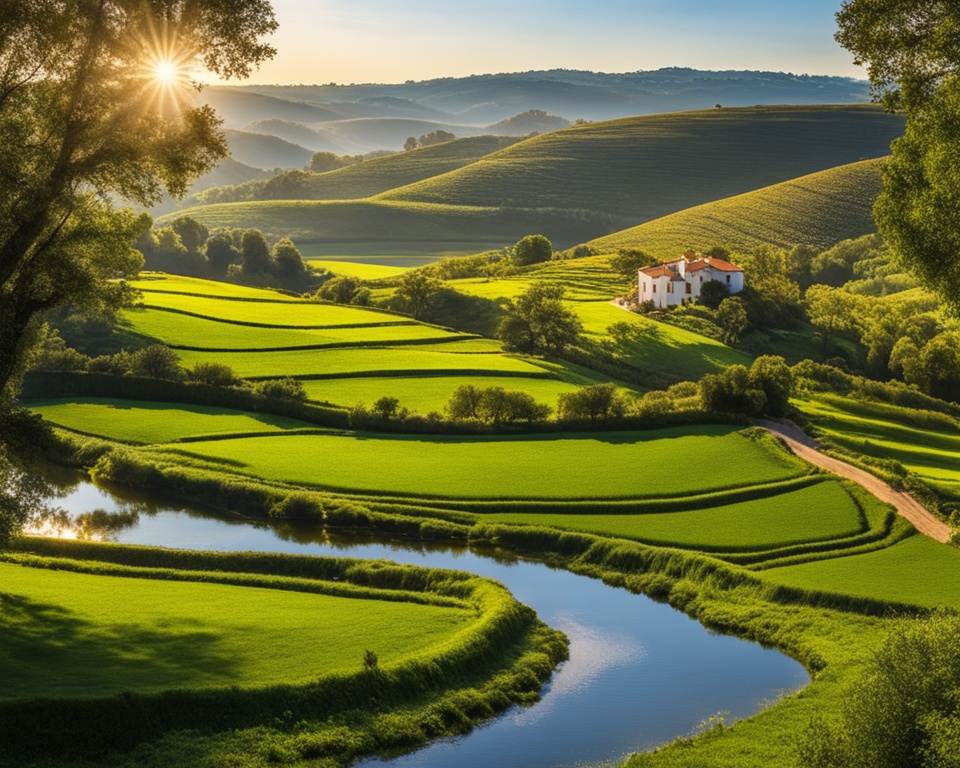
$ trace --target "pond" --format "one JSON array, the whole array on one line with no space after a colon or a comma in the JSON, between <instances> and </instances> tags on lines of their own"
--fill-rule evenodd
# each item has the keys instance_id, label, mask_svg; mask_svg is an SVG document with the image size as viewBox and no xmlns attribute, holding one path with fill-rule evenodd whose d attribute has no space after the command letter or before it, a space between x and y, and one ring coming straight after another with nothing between
<instances>
[{"instance_id":1,"label":"pond","mask_svg":"<svg viewBox=\"0 0 960 768\"><path fill-rule=\"evenodd\" d=\"M754 714L785 694L805 686L810 679L801 665L777 651L713 632L668 606L585 577L524 560L504 551L476 551L464 546L428 546L418 541L328 536L314 526L271 525L234 517L174 508L112 494L83 481L56 503L75 515L102 508L115 523L101 525L101 532L112 541L180 548L237 551L248 550L385 559L424 566L465 570L502 581L520 601L534 608L542 620L566 633L571 642L570 656L545 687L542 700L531 707L517 707L467 735L437 742L416 752L386 761L372 758L361 765L400 768L456 765L460 768L490 766L555 767L617 761L629 752L646 750L679 736L689 735L710 718L719 715L729 722Z\"/></svg>"}]
</instances>

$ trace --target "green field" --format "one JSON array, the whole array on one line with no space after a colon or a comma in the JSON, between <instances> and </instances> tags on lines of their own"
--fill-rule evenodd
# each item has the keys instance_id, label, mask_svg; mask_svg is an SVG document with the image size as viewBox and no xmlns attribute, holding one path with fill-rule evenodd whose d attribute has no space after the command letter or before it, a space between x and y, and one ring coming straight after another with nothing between
<instances>
[{"instance_id":1,"label":"green field","mask_svg":"<svg viewBox=\"0 0 960 768\"><path fill-rule=\"evenodd\" d=\"M271 415L236 411L219 407L97 398L74 398L69 400L42 401L31 403L31 409L53 423L74 431L132 443L162 443L188 438L285 431L293 429L314 428L314 425Z\"/></svg>"},{"instance_id":2,"label":"green field","mask_svg":"<svg viewBox=\"0 0 960 768\"><path fill-rule=\"evenodd\" d=\"M440 342L471 337L423 324L404 322L398 318L380 316L385 324L370 323L358 327L338 328L334 327L301 329L269 327L255 327L157 309L134 309L123 312L123 318L132 330L141 335L151 337L173 347L218 350L273 349L297 347L368 344L372 343L387 344L399 342ZM215 308L207 307L206 311L216 314Z\"/></svg>"},{"instance_id":3,"label":"green field","mask_svg":"<svg viewBox=\"0 0 960 768\"><path fill-rule=\"evenodd\" d=\"M862 513L847 492L837 482L827 481L797 490L760 499L690 511L636 514L569 514L497 513L484 516L490 521L542 526L593 533L604 536L633 539L659 545L709 551L742 551L770 549L800 543L831 540L854 535L864 531Z\"/></svg>"},{"instance_id":4,"label":"green field","mask_svg":"<svg viewBox=\"0 0 960 768\"><path fill-rule=\"evenodd\" d=\"M229 439L190 445L189 454L203 458L229 462L246 472L273 480L309 484L342 491L429 497L509 499L598 499L670 497L766 483L797 476L803 472L794 462L725 427L700 427L632 433L562 437L541 436L522 438L341 436L323 435ZM674 472L674 467L687 465L694 456L704 459L695 473Z\"/></svg>"},{"instance_id":5,"label":"green field","mask_svg":"<svg viewBox=\"0 0 960 768\"><path fill-rule=\"evenodd\" d=\"M773 569L763 572L763 578L773 583L794 587L926 607L945 606L960 610L960 591L956 588L960 580L960 550L941 544L921 535L914 535L890 547L852 557L845 557Z\"/></svg>"},{"instance_id":6,"label":"green field","mask_svg":"<svg viewBox=\"0 0 960 768\"><path fill-rule=\"evenodd\" d=\"M704 203L613 234L592 240L588 245L596 251L613 253L622 248L639 248L662 260L675 259L687 249L701 250L719 244L738 252L747 252L762 244L787 248L801 243L825 250L840 241L875 232L871 206L880 192L882 160L867 160L819 172L735 196Z\"/></svg>"},{"instance_id":7,"label":"green field","mask_svg":"<svg viewBox=\"0 0 960 768\"><path fill-rule=\"evenodd\" d=\"M472 621L473 611L385 600L357 599L279 589L85 574L0 563L0 581L3 585L0 616L0 700L46 697L95 698L129 692L149 693L172 688L252 687L309 682L326 673L359 671L365 649L375 642L380 660L389 664L447 642Z\"/></svg>"},{"instance_id":8,"label":"green field","mask_svg":"<svg viewBox=\"0 0 960 768\"><path fill-rule=\"evenodd\" d=\"M328 270L336 275L354 277L364 280L376 280L384 278L396 277L403 274L413 268L409 266L395 266L388 264L367 263L344 259L338 260L324 258L326 259L311 259L307 262L312 268Z\"/></svg>"},{"instance_id":9,"label":"green field","mask_svg":"<svg viewBox=\"0 0 960 768\"><path fill-rule=\"evenodd\" d=\"M956 495L960 489L960 423L948 416L820 393L815 397L796 399L795 404L816 428L817 434L832 443L857 454L898 461L908 470L950 495Z\"/></svg>"},{"instance_id":10,"label":"green field","mask_svg":"<svg viewBox=\"0 0 960 768\"><path fill-rule=\"evenodd\" d=\"M545 403L555 408L559 394L576 390L578 384L556 379L544 379L524 377L472 376L437 376L364 377L305 381L304 386L311 400L349 407L361 403L369 407L382 396L398 397L401 406L420 413L441 412L456 389L467 384L482 387L501 387L506 390L521 390L533 396L538 402Z\"/></svg>"}]
</instances>

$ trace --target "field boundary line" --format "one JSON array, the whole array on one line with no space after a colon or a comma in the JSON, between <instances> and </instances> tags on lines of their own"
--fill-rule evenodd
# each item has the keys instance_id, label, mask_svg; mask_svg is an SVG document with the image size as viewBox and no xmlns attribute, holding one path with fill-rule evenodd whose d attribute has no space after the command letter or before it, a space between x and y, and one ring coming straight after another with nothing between
<instances>
[{"instance_id":1,"label":"field boundary line","mask_svg":"<svg viewBox=\"0 0 960 768\"><path fill-rule=\"evenodd\" d=\"M881 500L892 505L900 515L912 523L919 532L941 543L948 543L953 530L923 506L911 495L894 489L890 485L866 471L821 452L817 443L793 423L764 420L758 420L754 423L782 440L794 454L810 463L853 481L864 487L867 491Z\"/></svg>"}]
</instances>

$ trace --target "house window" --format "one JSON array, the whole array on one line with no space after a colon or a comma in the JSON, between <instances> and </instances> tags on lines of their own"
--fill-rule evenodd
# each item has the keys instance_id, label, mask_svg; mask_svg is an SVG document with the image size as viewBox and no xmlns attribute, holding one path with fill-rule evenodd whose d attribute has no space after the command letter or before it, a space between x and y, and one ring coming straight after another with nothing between
<instances>
[{"instance_id":1,"label":"house window","mask_svg":"<svg viewBox=\"0 0 960 768\"><path fill-rule=\"evenodd\" d=\"M726 278L726 282L729 284L731 280L730 275L727 275Z\"/></svg>"},{"instance_id":2,"label":"house window","mask_svg":"<svg viewBox=\"0 0 960 768\"><path fill-rule=\"evenodd\" d=\"M657 287L655 283L652 287L652 293L656 293L657 291Z\"/></svg>"},{"instance_id":3,"label":"house window","mask_svg":"<svg viewBox=\"0 0 960 768\"><path fill-rule=\"evenodd\" d=\"M703 283L703 277L702 274L699 278L700 283Z\"/></svg>"},{"instance_id":4,"label":"house window","mask_svg":"<svg viewBox=\"0 0 960 768\"><path fill-rule=\"evenodd\" d=\"M668 293L672 293L673 291L673 285L672 283L668 283L667 286L667 291Z\"/></svg>"},{"instance_id":5,"label":"house window","mask_svg":"<svg viewBox=\"0 0 960 768\"><path fill-rule=\"evenodd\" d=\"M688 295L692 293L692 285L688 283L685 285L686 291L685 291Z\"/></svg>"}]
</instances>

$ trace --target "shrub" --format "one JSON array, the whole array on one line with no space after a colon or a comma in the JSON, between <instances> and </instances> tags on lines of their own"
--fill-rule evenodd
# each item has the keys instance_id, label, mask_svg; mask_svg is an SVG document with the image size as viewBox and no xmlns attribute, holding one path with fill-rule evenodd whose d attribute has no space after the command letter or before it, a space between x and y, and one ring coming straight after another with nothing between
<instances>
[{"instance_id":1,"label":"shrub","mask_svg":"<svg viewBox=\"0 0 960 768\"><path fill-rule=\"evenodd\" d=\"M131 375L175 381L182 381L185 377L185 371L181 366L177 354L167 346L159 344L154 344L138 350L130 355L129 360L130 366L129 370Z\"/></svg>"},{"instance_id":2,"label":"shrub","mask_svg":"<svg viewBox=\"0 0 960 768\"><path fill-rule=\"evenodd\" d=\"M598 420L623 417L626 409L626 403L614 384L610 383L585 386L573 392L563 393L558 397L558 418L562 420L575 420L588 419L592 424Z\"/></svg>"},{"instance_id":3,"label":"shrub","mask_svg":"<svg viewBox=\"0 0 960 768\"><path fill-rule=\"evenodd\" d=\"M300 380L289 378L274 379L258 382L252 385L251 390L255 395L279 400L298 401L304 401L308 398L306 392Z\"/></svg>"},{"instance_id":4,"label":"shrub","mask_svg":"<svg viewBox=\"0 0 960 768\"><path fill-rule=\"evenodd\" d=\"M200 362L195 365L193 369L188 372L187 376L191 381L212 386L238 386L242 381L231 368L225 364L213 362Z\"/></svg>"},{"instance_id":5,"label":"shrub","mask_svg":"<svg viewBox=\"0 0 960 768\"><path fill-rule=\"evenodd\" d=\"M553 245L544 235L527 235L513 246L513 261L518 266L526 266L550 260L553 254Z\"/></svg>"}]
</instances>

